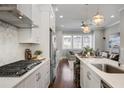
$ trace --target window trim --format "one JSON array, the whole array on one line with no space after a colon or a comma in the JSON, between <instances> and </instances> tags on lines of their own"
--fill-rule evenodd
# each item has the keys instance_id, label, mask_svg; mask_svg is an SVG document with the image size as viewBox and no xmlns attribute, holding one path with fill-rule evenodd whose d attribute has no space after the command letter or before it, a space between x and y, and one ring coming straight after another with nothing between
<instances>
[{"instance_id":1,"label":"window trim","mask_svg":"<svg viewBox=\"0 0 124 93\"><path fill-rule=\"evenodd\" d=\"M77 36L81 36L81 48L74 48L73 44L74 44L74 39L72 39L73 43L72 42L72 49L77 50L83 49L82 48L83 43L82 45L83 40L82 42L83 35L72 35L72 37Z\"/></svg>"},{"instance_id":2,"label":"window trim","mask_svg":"<svg viewBox=\"0 0 124 93\"><path fill-rule=\"evenodd\" d=\"M71 41L71 48L64 48L64 36L71 36L71 38L74 39L73 38L72 35L63 35L62 38L62 49L65 50L74 49L72 48L72 44L73 40L72 40Z\"/></svg>"},{"instance_id":3,"label":"window trim","mask_svg":"<svg viewBox=\"0 0 124 93\"><path fill-rule=\"evenodd\" d=\"M93 34L91 33L87 34L81 34L83 35L79 34L63 34L62 37L62 50L80 50L84 47L78 48L74 48L73 45L73 37L76 36L81 36L82 37L82 41L81 39L82 43L81 41L81 46L85 45L84 44L83 40L84 38L83 37L86 35L91 35L91 42L92 42L90 46L93 48ZM64 41L63 37L66 36L71 36L72 38L71 48L64 48Z\"/></svg>"}]
</instances>

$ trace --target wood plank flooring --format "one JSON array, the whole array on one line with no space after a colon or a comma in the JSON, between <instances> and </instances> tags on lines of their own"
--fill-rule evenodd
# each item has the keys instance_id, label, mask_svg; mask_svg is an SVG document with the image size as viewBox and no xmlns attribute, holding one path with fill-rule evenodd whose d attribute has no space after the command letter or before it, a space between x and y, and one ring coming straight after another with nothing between
<instances>
[{"instance_id":1,"label":"wood plank flooring","mask_svg":"<svg viewBox=\"0 0 124 93\"><path fill-rule=\"evenodd\" d=\"M67 59L62 59L58 65L57 70L57 74L56 78L52 87L55 88L74 88L75 87L74 82L74 73L72 69L70 68L69 63Z\"/></svg>"}]
</instances>

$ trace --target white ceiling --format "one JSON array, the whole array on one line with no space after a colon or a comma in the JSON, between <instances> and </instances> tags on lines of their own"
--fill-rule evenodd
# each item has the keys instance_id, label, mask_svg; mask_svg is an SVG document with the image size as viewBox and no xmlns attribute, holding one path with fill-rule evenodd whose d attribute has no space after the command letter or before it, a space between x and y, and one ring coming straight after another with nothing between
<instances>
[{"instance_id":1,"label":"white ceiling","mask_svg":"<svg viewBox=\"0 0 124 93\"><path fill-rule=\"evenodd\" d=\"M88 17L91 21L92 17L96 14L98 7L100 11L100 14L104 15L105 19L105 21L103 25L100 27L107 27L107 26L112 24L118 21L119 21L119 10L124 8L124 4L91 4L87 5L83 4L55 4L57 5L53 5L54 11L56 7L57 9L58 7L58 11L56 12L55 10L56 20L56 28L57 30L68 31L81 31L81 24L82 20L86 19L87 14L88 16ZM97 27L95 25L91 25L92 29L93 28ZM62 19L58 16L63 15L63 18ZM116 16L113 18L109 17L112 15ZM64 26L64 27L62 26L63 24Z\"/></svg>"}]
</instances>

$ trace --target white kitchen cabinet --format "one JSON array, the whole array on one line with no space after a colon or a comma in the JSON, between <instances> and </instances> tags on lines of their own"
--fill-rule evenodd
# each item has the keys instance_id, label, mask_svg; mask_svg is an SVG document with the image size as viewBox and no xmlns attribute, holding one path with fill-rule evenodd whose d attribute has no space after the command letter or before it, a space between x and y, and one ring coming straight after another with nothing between
<instances>
[{"instance_id":1,"label":"white kitchen cabinet","mask_svg":"<svg viewBox=\"0 0 124 93\"><path fill-rule=\"evenodd\" d=\"M22 16L23 14L28 17L28 18L32 20L33 23L32 24L38 25L39 24L40 10L40 5L38 4L17 4L17 8L20 12L21 11Z\"/></svg>"},{"instance_id":2,"label":"white kitchen cabinet","mask_svg":"<svg viewBox=\"0 0 124 93\"><path fill-rule=\"evenodd\" d=\"M41 68L37 70L35 76L36 74L36 81L35 79L36 82L35 87L38 88L43 88L44 86L43 79L44 81L44 71L43 73L44 70L42 65L42 68Z\"/></svg>"},{"instance_id":3,"label":"white kitchen cabinet","mask_svg":"<svg viewBox=\"0 0 124 93\"><path fill-rule=\"evenodd\" d=\"M39 7L40 9L39 5L35 4L32 4L34 5L30 5L32 6L31 9L32 13L31 11L31 20L33 21L32 26L34 25L38 27L34 27L29 29L20 29L19 34L19 42L22 43L32 43L39 44L40 40L40 36L41 26L40 28L41 23L42 19L41 21L41 15L40 11Z\"/></svg>"},{"instance_id":4,"label":"white kitchen cabinet","mask_svg":"<svg viewBox=\"0 0 124 93\"><path fill-rule=\"evenodd\" d=\"M50 83L50 63L51 62L47 61L43 63L40 68L35 71L25 79L20 82L16 87L17 88L48 88L48 87Z\"/></svg>"},{"instance_id":5,"label":"white kitchen cabinet","mask_svg":"<svg viewBox=\"0 0 124 93\"><path fill-rule=\"evenodd\" d=\"M40 11L41 13L40 9L40 5L38 4L32 4L32 18L33 24L38 25L39 25L39 21L41 20L39 20L40 16Z\"/></svg>"},{"instance_id":6,"label":"white kitchen cabinet","mask_svg":"<svg viewBox=\"0 0 124 93\"><path fill-rule=\"evenodd\" d=\"M82 62L80 62L80 85L83 89L84 85L84 63Z\"/></svg>"},{"instance_id":7,"label":"white kitchen cabinet","mask_svg":"<svg viewBox=\"0 0 124 93\"><path fill-rule=\"evenodd\" d=\"M25 81L25 87L28 88L35 88L36 86L36 72L33 73L33 74L28 77Z\"/></svg>"},{"instance_id":8,"label":"white kitchen cabinet","mask_svg":"<svg viewBox=\"0 0 124 93\"><path fill-rule=\"evenodd\" d=\"M43 67L43 74L42 72L43 76L42 74L43 78L43 80L42 78L43 82L43 87L46 88L49 86L50 82L50 62L46 62Z\"/></svg>"},{"instance_id":9,"label":"white kitchen cabinet","mask_svg":"<svg viewBox=\"0 0 124 93\"><path fill-rule=\"evenodd\" d=\"M20 29L18 36L19 34L19 43L30 43L39 44L39 41L38 30L35 31L31 29Z\"/></svg>"},{"instance_id":10,"label":"white kitchen cabinet","mask_svg":"<svg viewBox=\"0 0 124 93\"><path fill-rule=\"evenodd\" d=\"M26 16L30 19L32 18L32 4L17 4L17 9L21 11L22 15L24 14Z\"/></svg>"},{"instance_id":11,"label":"white kitchen cabinet","mask_svg":"<svg viewBox=\"0 0 124 93\"><path fill-rule=\"evenodd\" d=\"M100 88L100 78L89 68L86 64L84 67L85 71L84 69L84 88Z\"/></svg>"},{"instance_id":12,"label":"white kitchen cabinet","mask_svg":"<svg viewBox=\"0 0 124 93\"><path fill-rule=\"evenodd\" d=\"M22 43L30 43L39 44L43 42L44 44L44 38L48 38L49 40L49 28L51 28L54 32L55 30L55 15L52 9L51 5L43 5L33 4L31 10L32 8L31 20L32 20L34 25L37 25L37 27L29 29L20 29L19 34L19 42ZM48 52L48 49L47 50Z\"/></svg>"}]
</instances>

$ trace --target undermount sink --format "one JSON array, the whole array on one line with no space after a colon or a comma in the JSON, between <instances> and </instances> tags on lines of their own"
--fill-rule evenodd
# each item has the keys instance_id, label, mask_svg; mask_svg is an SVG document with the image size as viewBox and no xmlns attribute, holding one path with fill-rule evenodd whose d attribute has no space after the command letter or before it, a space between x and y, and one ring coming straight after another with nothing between
<instances>
[{"instance_id":1,"label":"undermount sink","mask_svg":"<svg viewBox=\"0 0 124 93\"><path fill-rule=\"evenodd\" d=\"M108 73L121 73L119 74L124 73L124 70L120 69L117 67L111 66L113 65L105 64L92 64L93 66L102 71Z\"/></svg>"}]
</instances>

